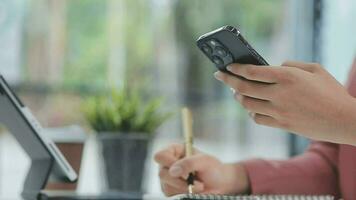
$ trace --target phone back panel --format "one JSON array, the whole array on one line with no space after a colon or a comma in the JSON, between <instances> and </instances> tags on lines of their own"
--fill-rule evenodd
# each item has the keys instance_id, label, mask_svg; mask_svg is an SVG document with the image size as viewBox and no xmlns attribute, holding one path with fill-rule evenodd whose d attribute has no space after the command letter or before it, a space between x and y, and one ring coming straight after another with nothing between
<instances>
[{"instance_id":1,"label":"phone back panel","mask_svg":"<svg viewBox=\"0 0 356 200\"><path fill-rule=\"evenodd\" d=\"M248 43L242 36L236 28L230 26L226 26L206 34L200 37L197 41L198 46L209 59L213 62L212 57L210 56L202 49L203 45L207 43L212 40L216 40L221 43L222 46L229 51L232 56L232 60L227 63L225 61L223 64L219 65L215 63L220 70L225 71L228 64L235 63L247 64L262 65L269 65Z\"/></svg>"}]
</instances>

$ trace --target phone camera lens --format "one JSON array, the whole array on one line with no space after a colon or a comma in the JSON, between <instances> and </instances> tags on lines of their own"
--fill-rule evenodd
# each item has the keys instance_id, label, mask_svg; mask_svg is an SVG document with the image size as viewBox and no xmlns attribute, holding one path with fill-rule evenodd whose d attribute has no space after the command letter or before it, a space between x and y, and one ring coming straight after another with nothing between
<instances>
[{"instance_id":1,"label":"phone camera lens","mask_svg":"<svg viewBox=\"0 0 356 200\"><path fill-rule=\"evenodd\" d=\"M222 59L217 56L213 56L212 59L214 63L218 65L222 65L224 63Z\"/></svg>"},{"instance_id":2,"label":"phone camera lens","mask_svg":"<svg viewBox=\"0 0 356 200\"><path fill-rule=\"evenodd\" d=\"M225 57L227 54L226 50L223 48L218 46L218 47L215 48L217 54L223 57Z\"/></svg>"},{"instance_id":3,"label":"phone camera lens","mask_svg":"<svg viewBox=\"0 0 356 200\"><path fill-rule=\"evenodd\" d=\"M215 46L219 45L217 44L219 43L215 40L213 39L209 41L210 45Z\"/></svg>"},{"instance_id":4,"label":"phone camera lens","mask_svg":"<svg viewBox=\"0 0 356 200\"><path fill-rule=\"evenodd\" d=\"M212 53L212 48L210 46L206 45L202 45L202 49L205 53L210 54Z\"/></svg>"}]
</instances>

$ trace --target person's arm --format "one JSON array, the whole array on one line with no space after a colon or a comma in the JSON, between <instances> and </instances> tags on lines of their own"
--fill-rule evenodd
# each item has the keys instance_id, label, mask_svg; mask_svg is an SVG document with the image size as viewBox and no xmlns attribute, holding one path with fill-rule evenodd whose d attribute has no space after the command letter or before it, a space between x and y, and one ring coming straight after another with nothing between
<instances>
[{"instance_id":1,"label":"person's arm","mask_svg":"<svg viewBox=\"0 0 356 200\"><path fill-rule=\"evenodd\" d=\"M250 185L250 191L254 194L296 194L333 195L339 197L338 175L337 171L338 149L338 145L329 143L315 142L310 147L304 154L284 161L275 161L258 159L241 162L248 174ZM240 166L241 163L237 165Z\"/></svg>"},{"instance_id":2,"label":"person's arm","mask_svg":"<svg viewBox=\"0 0 356 200\"><path fill-rule=\"evenodd\" d=\"M233 164L226 164L209 155L197 151L195 156L187 158L182 158L184 145L173 145L156 153L155 159L160 166L160 170L159 175L163 192L168 196L187 192L187 184L185 180L190 172L196 171L196 180L194 184L194 193L222 194L229 194L231 195L253 193L251 194L329 194L339 198L338 176L336 163L338 159L338 145L329 143L323 143L319 142L311 145L308 151L302 155L285 161L259 160L252 160L244 161Z\"/></svg>"},{"instance_id":3,"label":"person's arm","mask_svg":"<svg viewBox=\"0 0 356 200\"><path fill-rule=\"evenodd\" d=\"M216 78L228 85L236 91L235 98L250 112L256 123L279 128L308 137L312 139L343 144L356 145L356 99L349 94L347 90L330 75L321 65L314 63L306 63L290 61L278 66L263 66L234 64L230 65L227 69L236 76L226 73L220 72L215 73Z\"/></svg>"}]
</instances>

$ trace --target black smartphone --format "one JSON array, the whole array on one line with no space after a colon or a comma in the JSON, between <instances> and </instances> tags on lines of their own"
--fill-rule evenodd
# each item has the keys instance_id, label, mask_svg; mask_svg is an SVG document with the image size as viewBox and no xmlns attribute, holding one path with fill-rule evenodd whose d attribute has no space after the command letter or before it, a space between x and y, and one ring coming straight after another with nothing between
<instances>
[{"instance_id":1,"label":"black smartphone","mask_svg":"<svg viewBox=\"0 0 356 200\"><path fill-rule=\"evenodd\" d=\"M207 33L199 37L197 41L197 45L202 52L214 63L219 70L225 72L230 73L226 70L226 66L232 63L248 64L261 65L269 65L264 58L255 51L244 38L241 34L238 29L232 26L223 26L223 27Z\"/></svg>"}]
</instances>

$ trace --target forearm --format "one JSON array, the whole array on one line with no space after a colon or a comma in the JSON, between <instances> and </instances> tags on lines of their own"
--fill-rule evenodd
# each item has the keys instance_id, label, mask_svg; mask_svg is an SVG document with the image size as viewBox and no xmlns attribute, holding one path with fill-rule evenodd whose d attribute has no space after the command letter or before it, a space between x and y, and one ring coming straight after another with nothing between
<instances>
[{"instance_id":1,"label":"forearm","mask_svg":"<svg viewBox=\"0 0 356 200\"><path fill-rule=\"evenodd\" d=\"M311 146L314 146L309 151L302 155L285 161L257 160L252 160L242 163L247 171L250 182L251 192L254 194L330 194L338 197L338 176L336 171L337 153L337 146L332 144L322 143L318 143Z\"/></svg>"}]
</instances>

